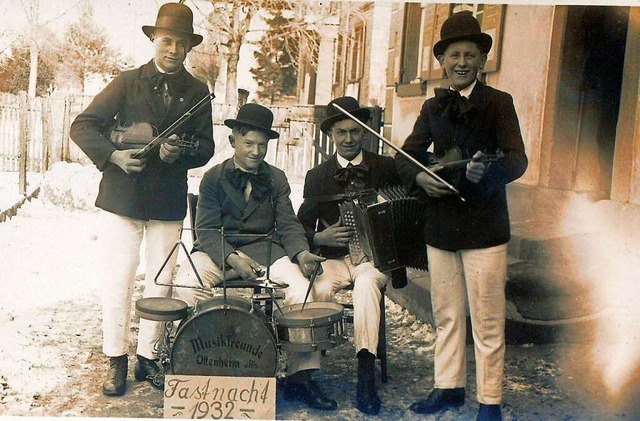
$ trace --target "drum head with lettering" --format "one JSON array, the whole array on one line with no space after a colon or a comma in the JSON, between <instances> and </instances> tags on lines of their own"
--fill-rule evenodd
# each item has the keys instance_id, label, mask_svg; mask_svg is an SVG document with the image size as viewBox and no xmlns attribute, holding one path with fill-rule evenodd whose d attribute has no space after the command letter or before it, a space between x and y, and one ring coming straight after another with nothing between
<instances>
[{"instance_id":1,"label":"drum head with lettering","mask_svg":"<svg viewBox=\"0 0 640 421\"><path fill-rule=\"evenodd\" d=\"M253 377L274 377L277 367L277 348L273 332L265 321L263 313L249 313L244 303L234 302L238 300L232 300L225 306L218 301L213 302L208 309L201 310L184 322L178 330L171 353L171 374Z\"/></svg>"}]
</instances>

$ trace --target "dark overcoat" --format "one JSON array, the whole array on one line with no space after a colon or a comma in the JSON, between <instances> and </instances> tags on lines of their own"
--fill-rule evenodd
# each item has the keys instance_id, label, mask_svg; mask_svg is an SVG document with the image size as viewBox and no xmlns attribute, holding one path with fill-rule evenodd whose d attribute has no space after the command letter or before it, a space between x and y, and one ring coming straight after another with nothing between
<instances>
[{"instance_id":1,"label":"dark overcoat","mask_svg":"<svg viewBox=\"0 0 640 421\"><path fill-rule=\"evenodd\" d=\"M200 142L195 156L182 155L176 162L169 164L161 160L157 150L150 154L145 168L141 173L127 174L116 165L107 160L116 148L108 138L108 132L115 124L126 125L143 122L151 123L159 134L209 93L208 87L183 69L180 74L182 91L176 92L169 106L165 106L160 90L155 87L154 77L159 72L152 61L138 68L121 73L104 89L74 121L70 130L70 136L102 173L96 206L116 214L142 220L153 220L176 221L184 219L186 215L187 169L204 166L214 154L211 105L209 101L203 108L173 132L180 136L187 131L193 134L193 139Z\"/></svg>"},{"instance_id":2,"label":"dark overcoat","mask_svg":"<svg viewBox=\"0 0 640 421\"><path fill-rule=\"evenodd\" d=\"M203 251L220 267L228 255L236 250L241 250L262 265L267 265L286 255L295 263L295 256L302 251L308 251L309 247L304 231L294 212L290 198L291 190L285 174L279 169L264 162L260 166L258 172L268 172L271 178L270 189L262 198L257 199L252 196L246 202L243 192L232 184L227 174L227 170L233 170L235 166L233 159L229 159L207 171L200 184L198 203L196 213L196 229L197 239L194 245L194 250ZM224 246L219 230L223 227L226 234L274 234L269 254L269 242L267 238L225 236Z\"/></svg>"},{"instance_id":3,"label":"dark overcoat","mask_svg":"<svg viewBox=\"0 0 640 421\"><path fill-rule=\"evenodd\" d=\"M441 112L442 108L436 97L428 99L423 105L412 131L401 148L406 152L423 163L428 164L427 149L433 144L435 155L440 156L454 146L458 147L464 156L471 157L478 151L495 152L499 149L505 154L501 161L492 163L481 182L477 184L470 183L463 174L457 187L465 201L453 196L439 198L429 197L415 184L416 175L422 170L401 154L395 155L398 171L405 182L417 194L421 194L427 202L426 214L425 237L427 244L444 250L453 251L464 249L485 248L505 243L510 239L510 231L506 192L506 184L520 177L526 169L528 164L517 116L511 95L477 82L469 98L474 107L463 116L454 120Z\"/></svg>"}]
</instances>

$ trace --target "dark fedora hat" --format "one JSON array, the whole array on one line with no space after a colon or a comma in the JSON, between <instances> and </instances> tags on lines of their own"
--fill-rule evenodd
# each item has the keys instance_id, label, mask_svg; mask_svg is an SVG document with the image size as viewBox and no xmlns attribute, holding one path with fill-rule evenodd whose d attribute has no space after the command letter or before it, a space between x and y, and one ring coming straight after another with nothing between
<instances>
[{"instance_id":1,"label":"dark fedora hat","mask_svg":"<svg viewBox=\"0 0 640 421\"><path fill-rule=\"evenodd\" d=\"M166 3L160 7L154 26L144 25L142 29L146 36L150 38L155 29L164 29L189 35L191 39L190 47L194 47L200 44L204 38L200 35L194 34L193 27L193 13L189 7L180 3Z\"/></svg>"},{"instance_id":2,"label":"dark fedora hat","mask_svg":"<svg viewBox=\"0 0 640 421\"><path fill-rule=\"evenodd\" d=\"M363 122L367 122L371 113L369 109L360 107L359 103L355 98L348 96L333 99L326 107L326 118L322 122L320 126L321 130L325 133L328 133L335 122L349 118L347 115L332 105L336 104Z\"/></svg>"},{"instance_id":3,"label":"dark fedora hat","mask_svg":"<svg viewBox=\"0 0 640 421\"><path fill-rule=\"evenodd\" d=\"M248 126L264 132L267 134L269 139L279 138L279 133L271 129L274 117L272 112L267 108L258 104L252 103L247 103L240 108L235 119L228 119L224 120L224 124L231 129L239 125Z\"/></svg>"},{"instance_id":4,"label":"dark fedora hat","mask_svg":"<svg viewBox=\"0 0 640 421\"><path fill-rule=\"evenodd\" d=\"M442 38L433 46L433 54L437 57L444 53L448 45L454 42L463 41L471 41L477 43L482 53L485 54L490 51L492 44L492 39L490 35L482 32L479 23L470 11L464 11L452 15L442 25L440 34Z\"/></svg>"}]
</instances>

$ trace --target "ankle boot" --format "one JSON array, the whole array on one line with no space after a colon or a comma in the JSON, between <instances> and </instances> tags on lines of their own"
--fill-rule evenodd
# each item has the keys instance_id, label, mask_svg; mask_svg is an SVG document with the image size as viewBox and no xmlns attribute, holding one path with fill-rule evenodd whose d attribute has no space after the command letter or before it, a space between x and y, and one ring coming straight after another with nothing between
<instances>
[{"instance_id":1,"label":"ankle boot","mask_svg":"<svg viewBox=\"0 0 640 421\"><path fill-rule=\"evenodd\" d=\"M105 382L103 384L103 395L119 396L124 394L126 389L126 380L128 369L128 356L126 355L115 357L110 357L109 368Z\"/></svg>"},{"instance_id":2,"label":"ankle boot","mask_svg":"<svg viewBox=\"0 0 640 421\"><path fill-rule=\"evenodd\" d=\"M358 352L358 371L357 396L357 408L362 412L369 415L376 415L380 412L381 402L376 392L375 385L375 356L366 349L363 349Z\"/></svg>"}]
</instances>

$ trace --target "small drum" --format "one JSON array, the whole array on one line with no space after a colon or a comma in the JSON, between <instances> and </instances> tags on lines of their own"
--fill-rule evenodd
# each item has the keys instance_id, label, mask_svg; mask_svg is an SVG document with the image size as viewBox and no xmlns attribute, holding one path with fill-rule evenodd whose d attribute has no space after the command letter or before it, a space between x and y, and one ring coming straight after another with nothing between
<instances>
[{"instance_id":1,"label":"small drum","mask_svg":"<svg viewBox=\"0 0 640 421\"><path fill-rule=\"evenodd\" d=\"M254 377L274 377L277 369L278 353L274 332L266 322L266 317L263 311L246 299L234 296L227 296L225 301L224 297L217 297L198 303L187 319L183 320L178 329L171 352L171 373L183 375Z\"/></svg>"},{"instance_id":2,"label":"small drum","mask_svg":"<svg viewBox=\"0 0 640 421\"><path fill-rule=\"evenodd\" d=\"M277 323L277 330L281 348L287 351L301 352L320 351L332 348L344 342L344 310L342 305L330 302L310 302L302 310L302 304L296 304L282 307L273 313Z\"/></svg>"}]
</instances>

